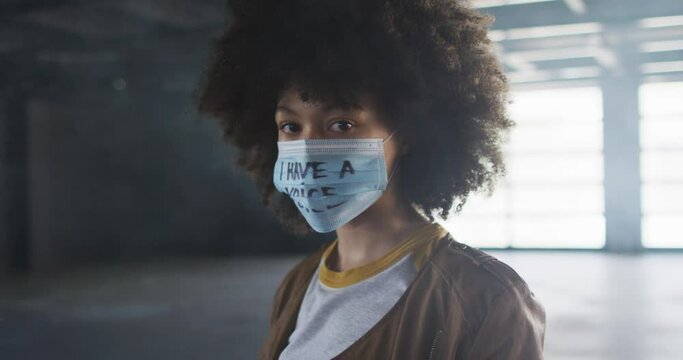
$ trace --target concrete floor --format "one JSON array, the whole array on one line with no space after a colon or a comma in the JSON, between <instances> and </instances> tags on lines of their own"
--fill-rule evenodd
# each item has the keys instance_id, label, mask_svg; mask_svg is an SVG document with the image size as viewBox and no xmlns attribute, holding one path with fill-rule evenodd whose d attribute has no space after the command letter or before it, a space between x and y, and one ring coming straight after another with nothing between
<instances>
[{"instance_id":1,"label":"concrete floor","mask_svg":"<svg viewBox=\"0 0 683 360\"><path fill-rule=\"evenodd\" d=\"M251 257L231 259L169 259L143 263L84 267L63 272L25 278L4 279L0 285L0 359L254 359L265 336L267 318L274 289L283 275L299 259L295 257L281 258ZM586 360L597 359L683 359L683 254L652 253L639 256L625 256L594 253L544 252L510 252L488 251L516 269L527 281L547 309L546 358L551 360L576 359Z\"/></svg>"}]
</instances>

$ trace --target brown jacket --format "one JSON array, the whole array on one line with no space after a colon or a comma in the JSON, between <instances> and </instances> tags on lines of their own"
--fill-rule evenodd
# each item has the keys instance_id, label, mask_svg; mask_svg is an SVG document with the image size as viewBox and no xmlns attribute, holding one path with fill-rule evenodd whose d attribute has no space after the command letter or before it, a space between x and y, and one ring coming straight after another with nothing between
<instances>
[{"instance_id":1,"label":"brown jacket","mask_svg":"<svg viewBox=\"0 0 683 360\"><path fill-rule=\"evenodd\" d=\"M460 360L509 359L529 360L542 359L546 316L545 311L525 282L512 268L489 254L455 241L450 234L437 240L417 276L393 307L369 330L334 359L456 359ZM259 359L277 359L288 342L288 338L295 328L298 311L309 282L329 242L302 260L286 274L275 294L270 319L268 336L261 349Z\"/></svg>"}]
</instances>

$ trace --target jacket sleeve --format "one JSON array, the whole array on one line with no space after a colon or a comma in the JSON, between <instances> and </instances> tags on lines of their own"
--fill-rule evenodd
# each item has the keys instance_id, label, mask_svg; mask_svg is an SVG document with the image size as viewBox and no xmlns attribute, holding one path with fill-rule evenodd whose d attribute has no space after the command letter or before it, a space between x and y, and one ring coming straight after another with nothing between
<instances>
[{"instance_id":1,"label":"jacket sleeve","mask_svg":"<svg viewBox=\"0 0 683 360\"><path fill-rule=\"evenodd\" d=\"M286 278L281 281L272 298L271 304L271 308L269 318L269 328L271 328L274 324L277 319L277 314L278 316L281 306L282 294L286 280Z\"/></svg>"},{"instance_id":2,"label":"jacket sleeve","mask_svg":"<svg viewBox=\"0 0 683 360\"><path fill-rule=\"evenodd\" d=\"M278 319L281 312L284 306L285 297L286 293L291 292L294 278L297 272L301 265L301 262L289 270L280 282L273 296L272 301L271 309L269 319L269 328L273 326Z\"/></svg>"},{"instance_id":3,"label":"jacket sleeve","mask_svg":"<svg viewBox=\"0 0 683 360\"><path fill-rule=\"evenodd\" d=\"M274 338L272 337L276 334L275 325L280 316L285 302L286 292L290 289L292 281L292 277L295 271L296 267L291 269L280 282L273 296L271 308L268 323L268 330L266 338L262 344L259 352L258 359L266 359L271 358L272 352L271 354Z\"/></svg>"},{"instance_id":4,"label":"jacket sleeve","mask_svg":"<svg viewBox=\"0 0 683 360\"><path fill-rule=\"evenodd\" d=\"M543 351L545 332L546 314L544 308L536 299L525 283L510 286L494 299L490 308L475 336L467 359L478 360L496 359L515 360L530 360L543 359Z\"/></svg>"}]
</instances>

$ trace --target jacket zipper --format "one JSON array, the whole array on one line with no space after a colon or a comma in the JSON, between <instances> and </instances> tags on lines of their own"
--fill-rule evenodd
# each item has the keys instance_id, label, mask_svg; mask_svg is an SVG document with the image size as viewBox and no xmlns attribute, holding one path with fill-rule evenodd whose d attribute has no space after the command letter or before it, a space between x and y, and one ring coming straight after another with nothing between
<instances>
[{"instance_id":1,"label":"jacket zipper","mask_svg":"<svg viewBox=\"0 0 683 360\"><path fill-rule=\"evenodd\" d=\"M432 360L433 354L434 356L434 351L436 347L437 341L439 337L443 331L441 329L437 331L437 333L434 338L432 344L428 360Z\"/></svg>"}]
</instances>

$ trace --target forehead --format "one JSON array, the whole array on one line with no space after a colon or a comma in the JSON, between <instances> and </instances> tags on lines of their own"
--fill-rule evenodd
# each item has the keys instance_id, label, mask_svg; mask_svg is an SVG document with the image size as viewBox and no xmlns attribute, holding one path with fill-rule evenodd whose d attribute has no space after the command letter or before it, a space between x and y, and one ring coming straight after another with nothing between
<instances>
[{"instance_id":1,"label":"forehead","mask_svg":"<svg viewBox=\"0 0 683 360\"><path fill-rule=\"evenodd\" d=\"M372 96L368 94L356 94L344 97L340 96L335 97L330 95L324 97L302 90L294 88L289 88L282 92L277 102L278 110L287 111L288 109L297 110L324 111L340 110L353 111L368 110L374 108L374 102Z\"/></svg>"}]
</instances>

